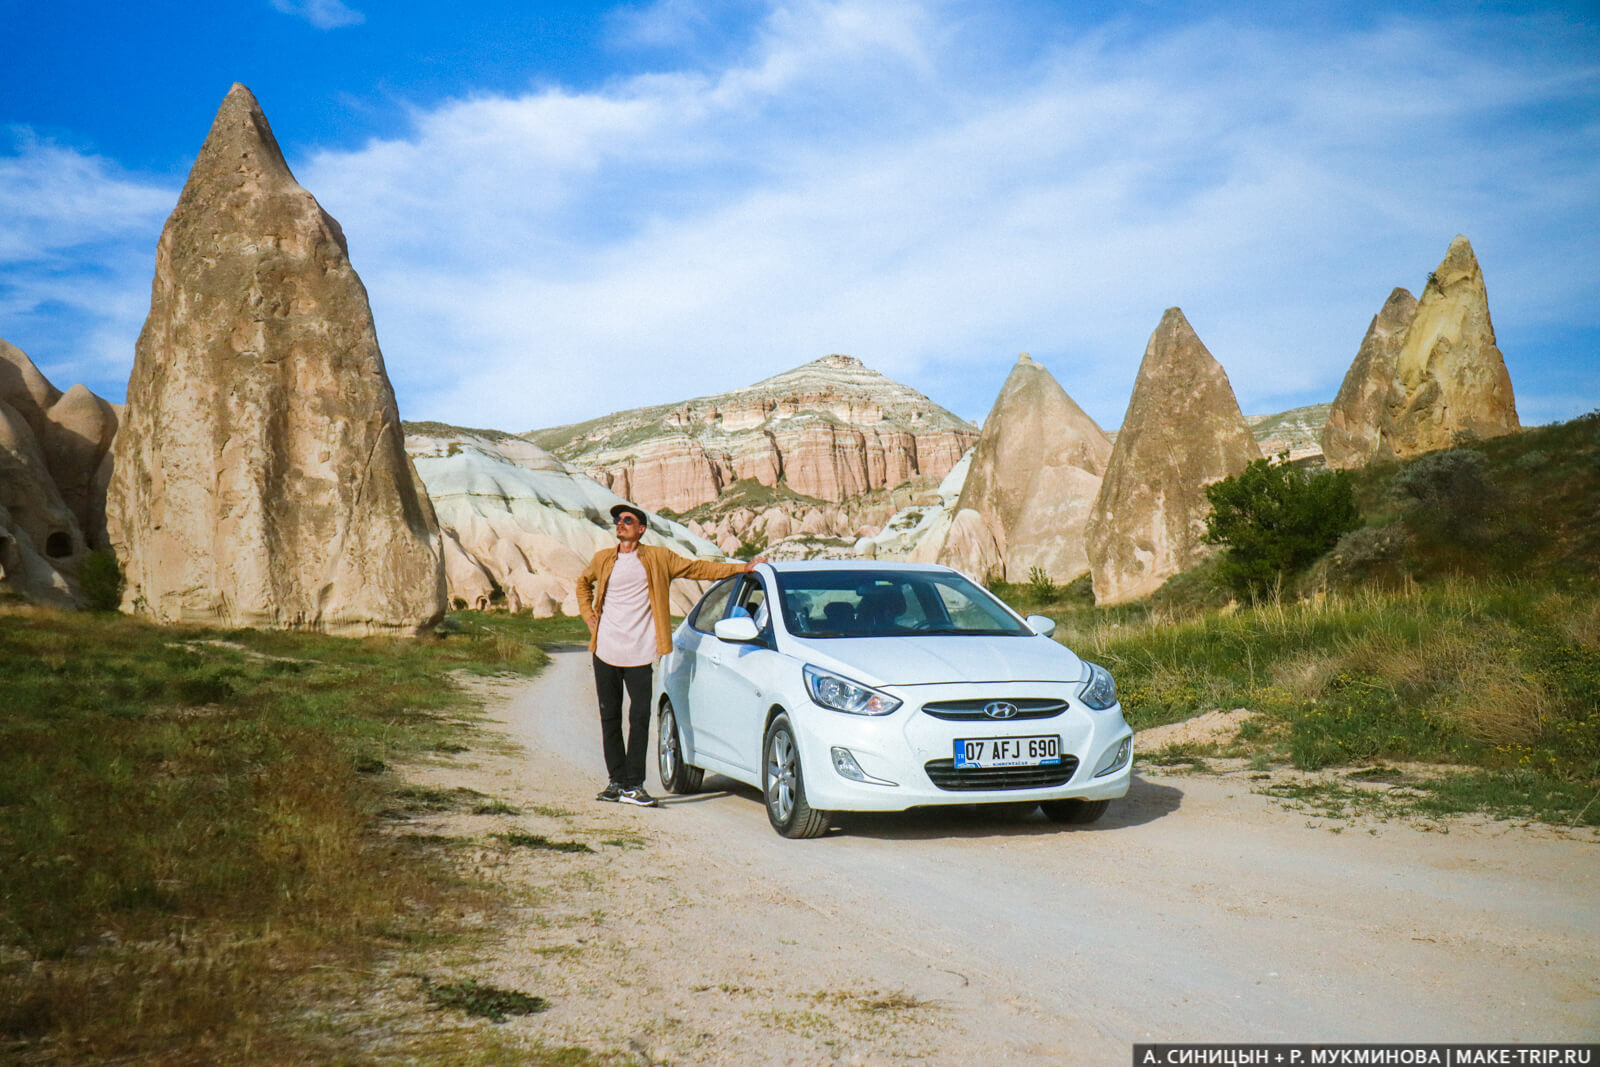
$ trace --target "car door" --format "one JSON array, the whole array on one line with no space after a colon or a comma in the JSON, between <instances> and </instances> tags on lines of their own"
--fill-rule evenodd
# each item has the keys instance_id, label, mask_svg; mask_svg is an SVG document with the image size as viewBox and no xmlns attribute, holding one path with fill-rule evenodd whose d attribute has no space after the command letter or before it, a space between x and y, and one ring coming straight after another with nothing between
<instances>
[{"instance_id":1,"label":"car door","mask_svg":"<svg viewBox=\"0 0 1600 1067\"><path fill-rule=\"evenodd\" d=\"M706 678L715 663L707 656L720 657L720 644L711 633L712 626L724 615L741 578L726 578L711 587L689 614L686 625L679 628L674 637L674 653L670 672L663 680L663 688L673 698L682 743L687 756L692 754L697 762L702 754L716 755L717 749L705 728L704 711L710 701L711 687Z\"/></svg>"},{"instance_id":2,"label":"car door","mask_svg":"<svg viewBox=\"0 0 1600 1067\"><path fill-rule=\"evenodd\" d=\"M701 670L697 677L695 695L698 720L703 727L706 750L754 778L760 770L761 727L766 706L762 695L771 688L766 678L774 668L773 629L767 600L768 591L760 574L747 574L733 594L725 618L743 614L753 618L762 634L757 642L732 642L720 640L711 634L703 635L700 647Z\"/></svg>"}]
</instances>

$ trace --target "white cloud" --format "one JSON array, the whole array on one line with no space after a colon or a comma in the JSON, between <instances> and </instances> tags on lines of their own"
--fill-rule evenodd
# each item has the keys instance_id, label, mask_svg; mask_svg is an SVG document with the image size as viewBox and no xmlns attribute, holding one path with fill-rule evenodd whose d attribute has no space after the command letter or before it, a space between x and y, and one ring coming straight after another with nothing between
<instances>
[{"instance_id":1,"label":"white cloud","mask_svg":"<svg viewBox=\"0 0 1600 1067\"><path fill-rule=\"evenodd\" d=\"M1018 350L1029 350L1103 424L1119 422L1146 342L1165 306L1182 305L1251 412L1331 399L1370 319L1395 284L1417 290L1458 230L1474 239L1527 422L1587 411L1600 391L1600 367L1554 381L1540 343L1600 331L1600 133L1591 120L1600 91L1595 32L1524 21L1393 21L1350 29L1267 30L1225 17L1160 30L1116 24L1083 33L1018 10L905 0L783 0L748 34L733 61L683 63L581 92L556 85L517 96L476 95L414 112L408 136L292 161L296 173L342 223L368 290L404 415L520 430L731 388L836 350L851 353L975 421L984 415ZM71 358L113 359L120 330L131 344L146 305L153 238L177 191L123 176L103 161L43 145L0 158L0 259L60 267L16 272L0 290L0 315L65 301L100 309ZM618 38L663 48L727 25L726 8L666 0L616 20ZM96 248L93 271L63 266Z\"/></svg>"},{"instance_id":2,"label":"white cloud","mask_svg":"<svg viewBox=\"0 0 1600 1067\"><path fill-rule=\"evenodd\" d=\"M12 129L13 154L0 156L0 334L22 347L60 388L82 380L99 394L120 402L131 364L134 340L148 308L151 270L157 236L178 195L177 187L127 174L104 158L40 140L27 129Z\"/></svg>"},{"instance_id":3,"label":"white cloud","mask_svg":"<svg viewBox=\"0 0 1600 1067\"><path fill-rule=\"evenodd\" d=\"M366 19L364 14L349 7L340 0L270 0L272 7L279 12L301 18L320 30L332 29L361 24Z\"/></svg>"},{"instance_id":4,"label":"white cloud","mask_svg":"<svg viewBox=\"0 0 1600 1067\"><path fill-rule=\"evenodd\" d=\"M1395 284L1417 289L1459 229L1476 241L1500 325L1596 306L1593 236L1572 220L1600 216L1600 174L1593 129L1559 129L1507 113L1594 100L1594 74L1502 57L1449 26L1396 21L1375 28L1297 35L1213 20L1132 42L1107 34L1059 38L1014 54L972 55L972 32L1004 40L1005 30L953 24L944 6L848 0L777 5L740 61L721 70L652 74L581 94L556 90L460 101L417 116L412 137L314 158L301 176L343 222L377 308L382 339L407 415L522 429L735 386L831 351L849 351L972 418L982 417L1017 349L1031 349L1102 422L1117 423L1146 340L1166 305L1182 305L1252 411L1330 398L1373 314ZM694 8L675 1L648 10L672 26L695 26Z\"/></svg>"}]
</instances>

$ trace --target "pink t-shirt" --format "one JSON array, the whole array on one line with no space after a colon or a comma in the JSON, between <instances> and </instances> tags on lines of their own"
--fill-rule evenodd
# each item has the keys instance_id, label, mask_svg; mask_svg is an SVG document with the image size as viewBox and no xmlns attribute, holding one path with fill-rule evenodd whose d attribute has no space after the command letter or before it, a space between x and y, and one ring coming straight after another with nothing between
<instances>
[{"instance_id":1,"label":"pink t-shirt","mask_svg":"<svg viewBox=\"0 0 1600 1067\"><path fill-rule=\"evenodd\" d=\"M627 667L651 664L656 658L656 639L650 607L646 574L637 552L619 553L607 585L599 623L595 654L602 661L613 666Z\"/></svg>"}]
</instances>

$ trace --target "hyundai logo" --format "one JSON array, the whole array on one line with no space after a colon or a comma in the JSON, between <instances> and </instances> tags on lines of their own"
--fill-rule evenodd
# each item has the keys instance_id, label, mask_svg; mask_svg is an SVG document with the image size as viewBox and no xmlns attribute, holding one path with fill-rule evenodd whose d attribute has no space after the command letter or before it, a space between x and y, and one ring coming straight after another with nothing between
<instances>
[{"instance_id":1,"label":"hyundai logo","mask_svg":"<svg viewBox=\"0 0 1600 1067\"><path fill-rule=\"evenodd\" d=\"M1002 701L994 701L985 705L982 710L987 717L998 719L1008 719L1018 715L1018 709L1014 704Z\"/></svg>"}]
</instances>

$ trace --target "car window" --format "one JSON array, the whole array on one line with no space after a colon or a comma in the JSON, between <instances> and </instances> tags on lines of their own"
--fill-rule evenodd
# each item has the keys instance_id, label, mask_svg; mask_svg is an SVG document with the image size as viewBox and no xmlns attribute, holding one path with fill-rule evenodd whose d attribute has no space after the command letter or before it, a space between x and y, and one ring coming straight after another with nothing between
<instances>
[{"instance_id":1,"label":"car window","mask_svg":"<svg viewBox=\"0 0 1600 1067\"><path fill-rule=\"evenodd\" d=\"M764 586L758 577L751 575L746 578L735 599L735 611L742 610L751 617L759 630L766 630L769 616Z\"/></svg>"},{"instance_id":2,"label":"car window","mask_svg":"<svg viewBox=\"0 0 1600 1067\"><path fill-rule=\"evenodd\" d=\"M1030 631L991 595L957 573L937 571L881 571L845 570L784 572L778 576L778 597L788 630L799 636L823 638L930 634L947 635L1032 635Z\"/></svg>"},{"instance_id":3,"label":"car window","mask_svg":"<svg viewBox=\"0 0 1600 1067\"><path fill-rule=\"evenodd\" d=\"M705 594L691 613L688 620L691 627L701 632L710 633L717 621L721 619L730 597L739 584L739 577L730 577L722 580Z\"/></svg>"}]
</instances>

